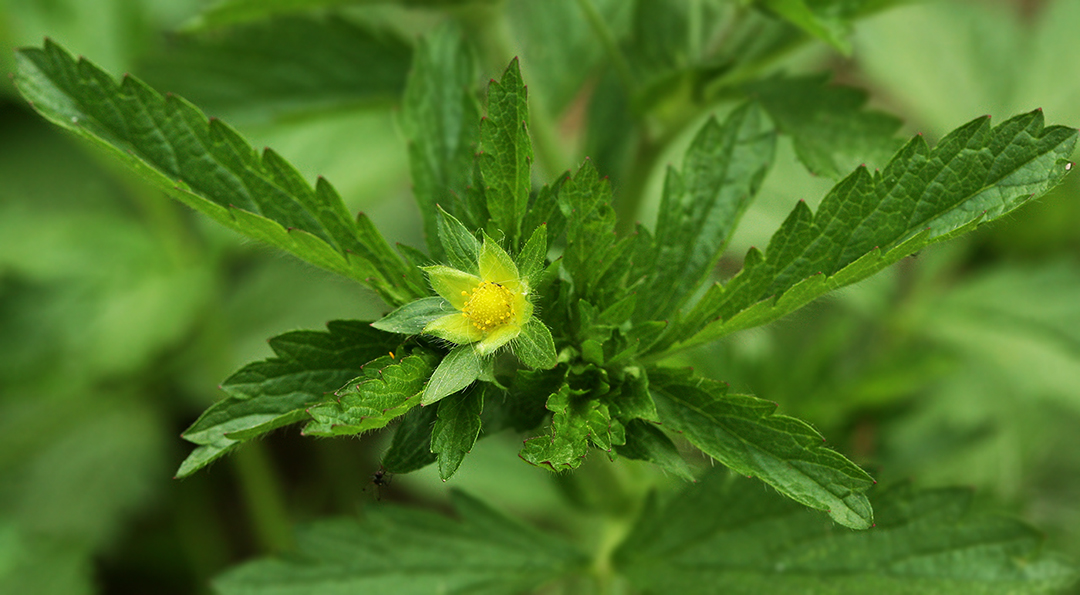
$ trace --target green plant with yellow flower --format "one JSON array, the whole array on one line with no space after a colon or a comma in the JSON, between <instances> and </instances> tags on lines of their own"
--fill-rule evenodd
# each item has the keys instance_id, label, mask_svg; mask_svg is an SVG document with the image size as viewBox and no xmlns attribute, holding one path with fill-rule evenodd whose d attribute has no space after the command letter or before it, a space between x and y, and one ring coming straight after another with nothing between
<instances>
[{"instance_id":1,"label":"green plant with yellow flower","mask_svg":"<svg viewBox=\"0 0 1080 595\"><path fill-rule=\"evenodd\" d=\"M647 461L678 477L694 481L696 451L744 476L758 478L789 499L775 510L816 509L848 529L873 528L874 512L866 493L876 481L802 420L776 413L776 403L730 392L723 383L669 364L678 353L780 318L834 289L855 283L930 245L1006 215L1055 186L1067 172L1078 131L1044 124L1038 110L992 125L982 117L955 130L931 148L920 135L905 143L880 171L860 166L837 181L815 211L800 201L764 248L747 251L738 274L718 280L716 266L776 158L777 138L788 135L811 171L827 175L840 149L805 124L787 97L807 90L822 110L850 104L851 90L822 87L819 79L779 76L729 88L737 99L723 119L707 118L689 145L681 166L667 168L656 225L618 226L611 183L590 160L543 185L535 183L527 94L516 58L486 92L486 115L480 117L471 52L453 29L440 29L416 47L402 114L416 196L424 221L426 248L391 247L366 216L351 217L332 186L322 179L313 187L271 149L257 155L234 130L175 96L164 97L132 77L118 83L86 61L77 62L55 43L19 53L18 86L45 117L111 152L175 197L223 224L369 287L386 302L388 313L376 321L334 321L323 331L295 331L270 340L277 357L247 365L222 383L227 397L211 406L183 435L196 446L177 474L185 477L258 436L284 426L303 423L302 434L322 437L358 435L396 425L382 464L388 473L408 473L436 462L442 480L454 476L479 438L511 430L527 436L517 456L535 466L558 472L577 470L589 456ZM884 146L892 146L897 121L861 109L861 100L846 114ZM462 515L494 527L505 520L462 496ZM632 576L639 562L632 550L605 546L604 554ZM647 549L651 527L645 522L626 538ZM580 559L552 554L555 566L580 567ZM679 505L663 513L687 526ZM658 516L659 503L649 500L645 512ZM735 497L732 490L711 487L722 498Z\"/></svg>"}]
</instances>

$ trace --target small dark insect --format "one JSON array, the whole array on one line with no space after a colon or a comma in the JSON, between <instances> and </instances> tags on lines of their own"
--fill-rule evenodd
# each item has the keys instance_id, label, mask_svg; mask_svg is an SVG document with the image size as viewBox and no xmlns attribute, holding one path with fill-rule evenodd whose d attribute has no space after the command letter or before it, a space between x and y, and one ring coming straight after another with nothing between
<instances>
[{"instance_id":1,"label":"small dark insect","mask_svg":"<svg viewBox=\"0 0 1080 595\"><path fill-rule=\"evenodd\" d=\"M375 495L377 501L381 501L381 489L387 487L392 483L393 474L387 471L384 467L380 466L379 470L372 475L372 483L375 487Z\"/></svg>"}]
</instances>

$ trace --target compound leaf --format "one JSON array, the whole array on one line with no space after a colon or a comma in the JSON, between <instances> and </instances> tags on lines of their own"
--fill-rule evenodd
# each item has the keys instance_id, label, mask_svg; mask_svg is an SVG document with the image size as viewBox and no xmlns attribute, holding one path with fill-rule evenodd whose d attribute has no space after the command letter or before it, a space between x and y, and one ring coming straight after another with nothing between
<instances>
[{"instance_id":1,"label":"compound leaf","mask_svg":"<svg viewBox=\"0 0 1080 595\"><path fill-rule=\"evenodd\" d=\"M753 248L747 255L743 270L725 285L715 284L654 350L689 336L674 348L678 349L706 342L736 331L764 324L800 307L831 290L863 279L930 244L948 239L1003 216L1056 186L1072 166L1067 160L1076 143L1078 130L1061 126L1044 127L1042 113L1038 109L991 128L988 117L979 118L950 133L932 150L919 135L910 141L883 170L872 173L862 166L834 187L823 200L816 214L801 201L770 241L765 254Z\"/></svg>"}]
</instances>

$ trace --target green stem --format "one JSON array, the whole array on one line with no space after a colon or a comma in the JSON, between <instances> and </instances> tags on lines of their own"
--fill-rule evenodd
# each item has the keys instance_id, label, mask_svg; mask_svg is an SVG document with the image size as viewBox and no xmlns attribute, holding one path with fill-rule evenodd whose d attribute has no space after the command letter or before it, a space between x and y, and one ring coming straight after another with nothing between
<instances>
[{"instance_id":1,"label":"green stem","mask_svg":"<svg viewBox=\"0 0 1080 595\"><path fill-rule=\"evenodd\" d=\"M282 493L281 484L277 477L265 448L261 443L252 442L239 449L233 458L239 481L241 490L255 535L262 549L269 552L278 552L290 549L292 545L292 529Z\"/></svg>"},{"instance_id":2,"label":"green stem","mask_svg":"<svg viewBox=\"0 0 1080 595\"><path fill-rule=\"evenodd\" d=\"M578 0L578 3L594 31L597 35L608 54L617 73L628 94L632 94L636 88L636 81L628 61L618 44L612 32L591 0Z\"/></svg>"}]
</instances>

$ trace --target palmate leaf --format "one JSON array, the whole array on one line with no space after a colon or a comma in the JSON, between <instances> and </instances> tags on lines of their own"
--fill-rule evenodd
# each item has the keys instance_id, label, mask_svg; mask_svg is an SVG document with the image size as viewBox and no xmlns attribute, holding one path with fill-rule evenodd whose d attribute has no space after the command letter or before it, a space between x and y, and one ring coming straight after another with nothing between
<instances>
[{"instance_id":1,"label":"palmate leaf","mask_svg":"<svg viewBox=\"0 0 1080 595\"><path fill-rule=\"evenodd\" d=\"M765 593L896 594L1029 594L1057 592L1077 579L1077 568L1053 556L1040 554L1041 535L1021 522L1002 517L970 513L971 493L961 489L916 490L903 484L876 497L877 526L864 532L838 531L816 515L746 480L728 477L722 471L712 473L662 507L651 498L633 530L614 555L615 567L640 591L648 594L677 593L689 595L723 593L732 595Z\"/></svg>"},{"instance_id":2,"label":"palmate leaf","mask_svg":"<svg viewBox=\"0 0 1080 595\"><path fill-rule=\"evenodd\" d=\"M295 331L272 338L269 342L277 357L249 364L231 376L221 386L229 396L210 407L182 436L199 446L181 465L176 477L187 476L227 453L244 441L283 426L309 419L306 409L314 404L333 398L333 393L352 379L361 375L364 365L394 349L402 341L399 336L373 329L367 323L355 321L333 321L327 324L328 332Z\"/></svg>"},{"instance_id":3,"label":"palmate leaf","mask_svg":"<svg viewBox=\"0 0 1080 595\"><path fill-rule=\"evenodd\" d=\"M851 528L866 529L873 524L873 511L864 493L875 481L855 464L824 445L824 438L806 423L794 418L774 414L777 404L747 395L729 395L725 385L716 381L693 376L687 371L652 368L649 372L649 389L654 398L659 417L664 427L679 432L698 448L740 474L758 477L792 499L812 508L825 511L838 523Z\"/></svg>"},{"instance_id":4,"label":"palmate leaf","mask_svg":"<svg viewBox=\"0 0 1080 595\"><path fill-rule=\"evenodd\" d=\"M332 186L321 178L313 189L292 166L268 148L260 156L233 129L216 119L208 120L202 112L176 95L162 96L132 76L125 76L120 84L86 59L76 60L58 45L47 40L43 49L24 49L17 52L16 83L21 93L44 118L107 150L169 194L231 229L286 250L307 261L370 286L391 304L398 305L427 294L421 273L396 255L365 215L354 221Z\"/></svg>"},{"instance_id":5,"label":"palmate leaf","mask_svg":"<svg viewBox=\"0 0 1080 595\"><path fill-rule=\"evenodd\" d=\"M1055 186L1072 166L1066 161L1076 143L1078 130L1061 126L1044 127L1042 113L1038 110L1009 119L993 129L986 117L977 119L949 134L932 150L920 135L911 140L882 171L872 173L861 167L830 190L815 214L801 201L771 240L765 254L754 248L747 255L743 270L725 285L717 284L653 347L653 351L681 349L775 320L835 288L854 283L931 244L962 234L1008 213Z\"/></svg>"},{"instance_id":6,"label":"palmate leaf","mask_svg":"<svg viewBox=\"0 0 1080 595\"><path fill-rule=\"evenodd\" d=\"M511 520L475 499L460 492L450 492L459 521L426 511L385 504L369 511L360 522L349 519L327 520L301 528L297 539L298 551L286 558L255 561L230 571L215 581L216 590L223 595L312 595L350 593L392 593L396 595L429 595L435 593L481 595L509 595L531 592L542 584L583 568L588 559L563 541Z\"/></svg>"}]
</instances>

